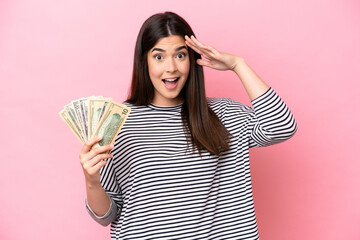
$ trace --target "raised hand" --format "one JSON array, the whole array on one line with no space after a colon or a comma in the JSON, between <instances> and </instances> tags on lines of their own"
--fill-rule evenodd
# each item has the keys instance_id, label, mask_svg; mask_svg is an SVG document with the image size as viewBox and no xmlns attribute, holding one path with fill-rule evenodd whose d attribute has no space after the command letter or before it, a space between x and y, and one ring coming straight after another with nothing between
<instances>
[{"instance_id":1,"label":"raised hand","mask_svg":"<svg viewBox=\"0 0 360 240\"><path fill-rule=\"evenodd\" d=\"M239 77L251 100L253 100L260 96L269 89L269 86L248 66L244 59L231 54L220 52L211 46L205 45L200 42L193 36L189 37L185 35L185 43L196 52L202 56L202 59L198 59L197 62L199 65L209 67L218 70L231 70L235 72Z\"/></svg>"},{"instance_id":2,"label":"raised hand","mask_svg":"<svg viewBox=\"0 0 360 240\"><path fill-rule=\"evenodd\" d=\"M190 36L185 36L185 43L196 52L202 56L202 59L198 59L197 62L199 65L209 67L218 70L235 70L236 67L239 62L239 61L244 60L243 59L234 55L226 53L221 52L217 50L213 47L208 45L206 45L200 42L193 36L189 37Z\"/></svg>"}]
</instances>

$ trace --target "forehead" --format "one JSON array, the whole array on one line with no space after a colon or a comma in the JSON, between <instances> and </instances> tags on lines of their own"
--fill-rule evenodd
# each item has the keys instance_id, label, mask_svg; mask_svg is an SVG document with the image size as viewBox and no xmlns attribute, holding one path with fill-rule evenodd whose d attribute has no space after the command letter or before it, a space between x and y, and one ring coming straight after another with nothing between
<instances>
[{"instance_id":1,"label":"forehead","mask_svg":"<svg viewBox=\"0 0 360 240\"><path fill-rule=\"evenodd\" d=\"M152 49L156 48L160 48L166 50L174 50L180 46L181 46L185 45L186 47L185 41L184 37L182 37L178 35L170 35L172 36L162 38L158 40Z\"/></svg>"}]
</instances>

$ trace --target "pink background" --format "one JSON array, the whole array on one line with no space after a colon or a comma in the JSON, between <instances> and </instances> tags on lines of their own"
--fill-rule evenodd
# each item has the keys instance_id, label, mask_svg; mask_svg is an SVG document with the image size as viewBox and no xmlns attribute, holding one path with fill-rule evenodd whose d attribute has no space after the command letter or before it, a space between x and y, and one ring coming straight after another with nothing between
<instances>
[{"instance_id":1,"label":"pink background","mask_svg":"<svg viewBox=\"0 0 360 240\"><path fill-rule=\"evenodd\" d=\"M314 239L360 239L360 153L359 148L360 66L360 5L358 0L311 0L297 1L275 0L229 1L190 0L176 1L131 1L109 0L105 1L85 0L74 1L22 0L1 0L0 5L0 96L2 105L0 131L1 135L0 212L0 239L109 239L109 227L103 228L90 218L84 207L84 179L78 156L81 146L77 139L57 115L64 105L77 98L93 95L109 96L120 102L126 98L131 76L134 45L139 28L145 19L154 13L169 10L179 13L190 23L199 40L220 50L242 56L256 72L280 94L295 115L299 129L294 138L282 144L266 148L251 149L251 163L256 213L262 239L291 239L295 240ZM226 96L250 104L240 82L232 72L218 72L206 69L207 96Z\"/></svg>"}]
</instances>

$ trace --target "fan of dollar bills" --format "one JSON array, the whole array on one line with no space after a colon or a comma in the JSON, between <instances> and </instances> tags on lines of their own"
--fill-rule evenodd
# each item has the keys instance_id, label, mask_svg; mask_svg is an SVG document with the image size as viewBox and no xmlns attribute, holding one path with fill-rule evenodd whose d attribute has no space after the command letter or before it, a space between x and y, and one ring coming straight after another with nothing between
<instances>
[{"instance_id":1,"label":"fan of dollar bills","mask_svg":"<svg viewBox=\"0 0 360 240\"><path fill-rule=\"evenodd\" d=\"M114 143L116 137L120 131L132 108L127 107L126 105L117 103L110 98L98 97L88 97L86 98L82 98L73 101L64 107L59 113L60 116L70 128L80 141L84 144L87 140L97 136L102 137L102 140L98 142L95 146L101 146Z\"/></svg>"}]
</instances>

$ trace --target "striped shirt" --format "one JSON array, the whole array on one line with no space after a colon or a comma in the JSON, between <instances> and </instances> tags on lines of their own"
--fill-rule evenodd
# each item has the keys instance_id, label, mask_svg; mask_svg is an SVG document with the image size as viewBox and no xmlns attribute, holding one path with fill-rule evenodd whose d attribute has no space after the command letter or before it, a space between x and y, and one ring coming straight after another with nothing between
<instances>
[{"instance_id":1,"label":"striped shirt","mask_svg":"<svg viewBox=\"0 0 360 240\"><path fill-rule=\"evenodd\" d=\"M181 105L169 107L151 106L135 106L128 104L132 111L117 138L112 153L114 157L101 169L101 182L111 201L111 207L105 216L98 218L86 203L89 212L96 221L103 225L111 224L110 234L112 239L259 239L258 230L254 207L249 160L249 147L272 145L290 138L296 131L297 125L290 111L271 87L266 93L252 101L253 109L229 98L209 98L208 103L231 134L230 149L217 156L205 151L200 155L192 146L188 146L181 119Z\"/></svg>"}]
</instances>

